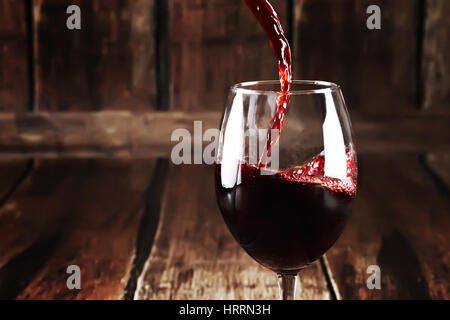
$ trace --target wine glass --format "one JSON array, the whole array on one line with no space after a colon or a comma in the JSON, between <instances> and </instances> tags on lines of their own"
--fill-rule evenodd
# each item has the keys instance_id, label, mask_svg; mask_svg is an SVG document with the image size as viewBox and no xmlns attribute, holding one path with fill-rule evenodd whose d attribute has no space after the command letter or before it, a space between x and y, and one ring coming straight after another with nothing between
<instances>
[{"instance_id":1,"label":"wine glass","mask_svg":"<svg viewBox=\"0 0 450 320\"><path fill-rule=\"evenodd\" d=\"M350 120L340 88L337 84L320 81L299 81L293 81L291 92L279 92L279 81L262 81L241 83L232 87L222 118L215 167L215 181L217 202L223 217L231 233L245 251L259 263L277 273L281 300L294 300L297 273L322 256L335 242L343 231L350 209L350 204L356 193L357 163Z\"/></svg>"}]
</instances>

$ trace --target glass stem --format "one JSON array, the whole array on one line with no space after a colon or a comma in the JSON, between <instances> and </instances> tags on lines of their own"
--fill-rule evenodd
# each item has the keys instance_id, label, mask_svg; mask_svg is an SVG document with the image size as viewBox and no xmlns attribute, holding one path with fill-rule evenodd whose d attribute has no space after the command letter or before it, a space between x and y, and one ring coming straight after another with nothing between
<instances>
[{"instance_id":1,"label":"glass stem","mask_svg":"<svg viewBox=\"0 0 450 320\"><path fill-rule=\"evenodd\" d=\"M280 293L280 299L283 300L295 300L297 274L278 274L278 282Z\"/></svg>"}]
</instances>

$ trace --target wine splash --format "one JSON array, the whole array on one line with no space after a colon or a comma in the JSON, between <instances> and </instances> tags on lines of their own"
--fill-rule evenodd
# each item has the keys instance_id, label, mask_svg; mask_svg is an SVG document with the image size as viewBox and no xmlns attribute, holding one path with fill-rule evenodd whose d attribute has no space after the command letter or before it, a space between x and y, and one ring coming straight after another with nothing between
<instances>
[{"instance_id":1,"label":"wine splash","mask_svg":"<svg viewBox=\"0 0 450 320\"><path fill-rule=\"evenodd\" d=\"M267 36L275 56L278 62L278 66L281 89L277 101L277 110L271 122L270 126L272 130L277 130L278 134L275 138L271 136L271 130L268 131L266 147L259 161L259 168L265 168L267 165L268 154L273 146L278 142L283 128L285 112L289 103L289 93L292 83L292 59L290 46L287 40L277 14L270 2L267 0L244 0L247 5L257 19Z\"/></svg>"},{"instance_id":2,"label":"wine splash","mask_svg":"<svg viewBox=\"0 0 450 320\"><path fill-rule=\"evenodd\" d=\"M357 165L356 154L352 149L347 152L347 168L346 177L343 179L339 179L325 176L325 158L323 154L318 155L312 160L303 166L290 169L279 173L280 177L288 181L300 183L308 183L315 184L334 192L339 193L343 193L351 197L355 197L357 188L357 184L356 180L357 176Z\"/></svg>"}]
</instances>

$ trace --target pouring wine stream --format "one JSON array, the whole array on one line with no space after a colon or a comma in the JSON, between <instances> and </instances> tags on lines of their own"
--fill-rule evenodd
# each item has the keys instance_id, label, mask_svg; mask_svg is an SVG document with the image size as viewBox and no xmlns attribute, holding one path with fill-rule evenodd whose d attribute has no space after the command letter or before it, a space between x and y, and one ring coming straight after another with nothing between
<instances>
[{"instance_id":1,"label":"pouring wine stream","mask_svg":"<svg viewBox=\"0 0 450 320\"><path fill-rule=\"evenodd\" d=\"M283 128L285 112L288 106L290 97L289 93L292 83L292 61L291 50L277 14L275 10L268 0L244 0L247 5L254 15L265 32L268 38L273 51L278 63L279 74L281 90L278 96L276 113L271 122L270 126L271 130L268 131L266 147L259 160L258 167L264 169L267 165L268 155L273 145L277 143L280 137ZM277 130L278 134L276 137L272 137L272 130Z\"/></svg>"}]
</instances>

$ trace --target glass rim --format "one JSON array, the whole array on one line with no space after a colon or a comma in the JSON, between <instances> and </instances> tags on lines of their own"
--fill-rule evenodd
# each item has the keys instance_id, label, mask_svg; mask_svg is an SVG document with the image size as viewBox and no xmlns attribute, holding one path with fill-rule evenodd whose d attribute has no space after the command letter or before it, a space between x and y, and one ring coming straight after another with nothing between
<instances>
[{"instance_id":1,"label":"glass rim","mask_svg":"<svg viewBox=\"0 0 450 320\"><path fill-rule=\"evenodd\" d=\"M327 93L336 92L340 90L340 86L334 83L326 81L314 80L293 80L291 90L289 91L289 95L316 94L320 94ZM248 94L279 94L282 90L266 90L258 88L255 89L251 88L260 85L276 85L280 86L280 80L263 80L259 81L250 81L238 83L230 87L230 91L237 93L238 92ZM316 86L319 88L305 89L292 89L296 85L311 85L312 87Z\"/></svg>"}]
</instances>

